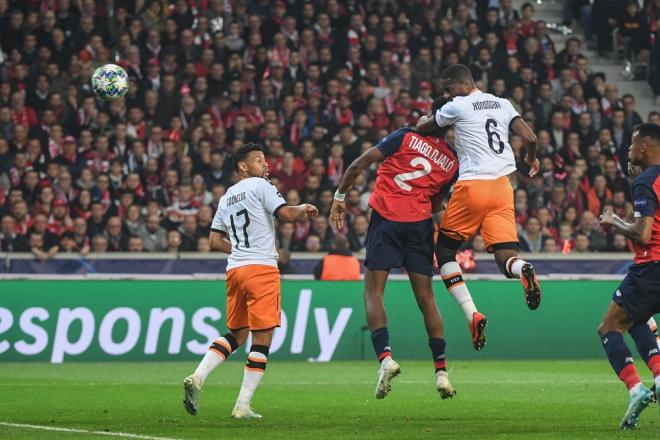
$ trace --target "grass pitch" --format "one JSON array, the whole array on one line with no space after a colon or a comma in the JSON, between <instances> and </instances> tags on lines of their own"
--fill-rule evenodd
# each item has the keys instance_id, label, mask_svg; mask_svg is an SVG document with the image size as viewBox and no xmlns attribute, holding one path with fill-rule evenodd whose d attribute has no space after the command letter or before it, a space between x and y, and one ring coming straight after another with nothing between
<instances>
[{"instance_id":1,"label":"grass pitch","mask_svg":"<svg viewBox=\"0 0 660 440\"><path fill-rule=\"evenodd\" d=\"M611 439L656 437L660 426L660 414L654 404L642 416L639 429L623 434L617 426L627 406L627 392L611 371L606 360L557 362L517 361L449 361L450 378L458 393L455 398L442 401L435 392L432 362L400 360L402 374L395 380L391 394L385 400L376 401L373 394L377 377L376 361L317 363L271 361L253 403L254 408L264 416L263 420L242 421L229 418L242 378L242 363L236 360L226 362L209 377L201 397L199 414L195 417L187 415L182 405L182 379L194 370L196 363L154 363L0 364L0 439L51 439L120 438L89 433L57 432L1 425L11 423L183 439L397 439L436 438L459 439ZM649 375L642 364L637 366L648 382Z\"/></svg>"}]
</instances>

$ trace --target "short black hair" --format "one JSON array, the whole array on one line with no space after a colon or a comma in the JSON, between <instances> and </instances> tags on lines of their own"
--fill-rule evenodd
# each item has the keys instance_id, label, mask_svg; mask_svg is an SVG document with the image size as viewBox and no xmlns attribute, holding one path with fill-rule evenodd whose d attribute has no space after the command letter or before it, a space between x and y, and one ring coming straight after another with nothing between
<instances>
[{"instance_id":1,"label":"short black hair","mask_svg":"<svg viewBox=\"0 0 660 440\"><path fill-rule=\"evenodd\" d=\"M264 151L261 145L254 143L250 142L240 147L235 153L233 160L233 166L235 171L239 173L239 162L245 161L248 156L250 152L257 151L263 152Z\"/></svg>"},{"instance_id":2,"label":"short black hair","mask_svg":"<svg viewBox=\"0 0 660 440\"><path fill-rule=\"evenodd\" d=\"M431 109L431 114L434 118L437 111L450 101L450 99L444 95L435 99L432 104ZM434 130L426 134L432 136L439 138L445 138L446 134L450 127L451 126L443 127L436 126Z\"/></svg>"},{"instance_id":3,"label":"short black hair","mask_svg":"<svg viewBox=\"0 0 660 440\"><path fill-rule=\"evenodd\" d=\"M660 146L660 125L654 123L647 122L638 125L634 127L633 132L635 135L641 138L649 137L656 143Z\"/></svg>"},{"instance_id":4,"label":"short black hair","mask_svg":"<svg viewBox=\"0 0 660 440\"><path fill-rule=\"evenodd\" d=\"M444 95L439 97L434 100L431 106L431 113L433 114L443 106L451 100Z\"/></svg>"},{"instance_id":5,"label":"short black hair","mask_svg":"<svg viewBox=\"0 0 660 440\"><path fill-rule=\"evenodd\" d=\"M454 83L458 83L466 81L466 80L474 84L474 80L472 76L472 73L468 67L462 64L454 64L444 70L441 74L441 79L443 82Z\"/></svg>"}]
</instances>

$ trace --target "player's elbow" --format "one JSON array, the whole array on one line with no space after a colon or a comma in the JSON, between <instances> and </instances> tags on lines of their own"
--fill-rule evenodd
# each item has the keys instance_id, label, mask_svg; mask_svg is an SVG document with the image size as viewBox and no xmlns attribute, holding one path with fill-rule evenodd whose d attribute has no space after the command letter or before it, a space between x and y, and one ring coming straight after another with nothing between
<instances>
[{"instance_id":1,"label":"player's elbow","mask_svg":"<svg viewBox=\"0 0 660 440\"><path fill-rule=\"evenodd\" d=\"M650 243L651 239L651 233L644 233L640 235L637 241L640 245L646 246Z\"/></svg>"},{"instance_id":2,"label":"player's elbow","mask_svg":"<svg viewBox=\"0 0 660 440\"><path fill-rule=\"evenodd\" d=\"M537 144L538 140L536 134L530 131L530 132L526 134L525 139L526 140L528 144Z\"/></svg>"},{"instance_id":3,"label":"player's elbow","mask_svg":"<svg viewBox=\"0 0 660 440\"><path fill-rule=\"evenodd\" d=\"M292 207L288 206L284 206L278 210L276 215L278 220L286 222L292 222L296 221L297 217L297 214Z\"/></svg>"}]
</instances>

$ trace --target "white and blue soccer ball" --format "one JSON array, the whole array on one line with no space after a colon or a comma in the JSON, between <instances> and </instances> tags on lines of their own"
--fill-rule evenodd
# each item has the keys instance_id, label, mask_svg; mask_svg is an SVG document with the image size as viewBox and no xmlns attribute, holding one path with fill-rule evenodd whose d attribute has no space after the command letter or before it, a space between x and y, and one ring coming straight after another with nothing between
<instances>
[{"instance_id":1,"label":"white and blue soccer ball","mask_svg":"<svg viewBox=\"0 0 660 440\"><path fill-rule=\"evenodd\" d=\"M128 76L125 70L120 66L113 64L106 64L96 69L93 74L91 80L92 87L96 95L103 100L116 100L122 97L127 93L129 86Z\"/></svg>"}]
</instances>

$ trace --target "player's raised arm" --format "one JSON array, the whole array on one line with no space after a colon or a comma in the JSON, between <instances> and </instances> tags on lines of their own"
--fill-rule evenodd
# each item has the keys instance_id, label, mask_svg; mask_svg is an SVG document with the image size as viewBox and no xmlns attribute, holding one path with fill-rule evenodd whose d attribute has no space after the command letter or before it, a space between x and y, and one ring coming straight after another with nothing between
<instances>
[{"instance_id":1,"label":"player's raised arm","mask_svg":"<svg viewBox=\"0 0 660 440\"><path fill-rule=\"evenodd\" d=\"M300 205L294 206L283 206L276 211L276 217L280 220L289 222L302 221L308 218L312 220L316 219L318 215L318 208L310 204L305 203Z\"/></svg>"},{"instance_id":2,"label":"player's raised arm","mask_svg":"<svg viewBox=\"0 0 660 440\"><path fill-rule=\"evenodd\" d=\"M280 220L289 222L302 221L308 218L314 220L318 215L318 209L313 205L306 203L294 206L288 205L285 200L273 184L264 179L263 181L259 181L260 193L260 197L267 211Z\"/></svg>"},{"instance_id":3,"label":"player's raised arm","mask_svg":"<svg viewBox=\"0 0 660 440\"><path fill-rule=\"evenodd\" d=\"M612 211L608 210L600 216L600 222L604 224L610 224L619 232L634 242L638 245L647 245L651 239L653 226L654 216L646 216L638 219L633 223L629 223L622 219Z\"/></svg>"},{"instance_id":4,"label":"player's raised arm","mask_svg":"<svg viewBox=\"0 0 660 440\"><path fill-rule=\"evenodd\" d=\"M536 156L538 145L537 137L533 131L529 126L522 118L518 116L513 119L511 123L511 131L522 138L525 143L527 153L524 161L530 166L529 176L533 177L539 172L540 164Z\"/></svg>"},{"instance_id":5,"label":"player's raised arm","mask_svg":"<svg viewBox=\"0 0 660 440\"><path fill-rule=\"evenodd\" d=\"M446 127L453 124L458 118L457 109L452 106L444 106L451 101L445 96L441 96L434 101L431 108L431 112L427 115L420 117L414 130L422 134L428 134L441 127Z\"/></svg>"},{"instance_id":6,"label":"player's raised arm","mask_svg":"<svg viewBox=\"0 0 660 440\"><path fill-rule=\"evenodd\" d=\"M416 125L416 131L422 134L427 134L431 132L437 128L437 123L436 123L434 115L425 115L420 117Z\"/></svg>"},{"instance_id":7,"label":"player's raised arm","mask_svg":"<svg viewBox=\"0 0 660 440\"><path fill-rule=\"evenodd\" d=\"M379 147L375 146L365 152L351 163L343 176L335 193L332 207L330 213L330 218L335 228L340 229L343 227L343 218L346 210L345 195L348 190L353 184L359 175L361 175L372 163L382 161L385 156Z\"/></svg>"}]
</instances>

